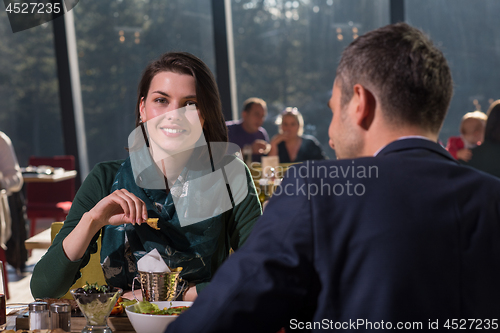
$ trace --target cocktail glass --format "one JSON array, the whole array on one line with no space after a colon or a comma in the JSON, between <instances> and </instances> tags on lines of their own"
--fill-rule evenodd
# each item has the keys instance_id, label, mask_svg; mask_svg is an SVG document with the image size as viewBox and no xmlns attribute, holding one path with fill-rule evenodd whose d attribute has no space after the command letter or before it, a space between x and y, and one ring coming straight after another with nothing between
<instances>
[{"instance_id":1,"label":"cocktail glass","mask_svg":"<svg viewBox=\"0 0 500 333\"><path fill-rule=\"evenodd\" d=\"M112 333L112 331L107 324L107 319L118 299L122 295L123 290L119 288L114 288L113 291L102 293L91 293L77 292L77 288L70 291L72 295L86 319L86 325L82 331L82 333Z\"/></svg>"}]
</instances>

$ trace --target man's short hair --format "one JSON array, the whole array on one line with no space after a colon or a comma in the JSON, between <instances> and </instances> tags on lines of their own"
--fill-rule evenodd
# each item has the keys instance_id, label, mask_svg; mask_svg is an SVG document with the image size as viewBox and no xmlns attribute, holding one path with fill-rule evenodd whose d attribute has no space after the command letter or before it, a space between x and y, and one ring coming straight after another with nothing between
<instances>
[{"instance_id":1,"label":"man's short hair","mask_svg":"<svg viewBox=\"0 0 500 333\"><path fill-rule=\"evenodd\" d=\"M255 97L251 97L253 98L249 98L243 102L243 112L247 112L251 109L254 104L258 104L262 106L267 113L267 105L265 101L263 99Z\"/></svg>"},{"instance_id":2,"label":"man's short hair","mask_svg":"<svg viewBox=\"0 0 500 333\"><path fill-rule=\"evenodd\" d=\"M378 96L386 119L395 124L415 125L438 134L444 120L453 92L453 84L449 67L443 54L423 32L405 23L397 23L371 31L353 41L343 52L336 74L341 90L341 104L342 108L350 101L353 95L353 86L358 83L370 90Z\"/></svg>"}]
</instances>

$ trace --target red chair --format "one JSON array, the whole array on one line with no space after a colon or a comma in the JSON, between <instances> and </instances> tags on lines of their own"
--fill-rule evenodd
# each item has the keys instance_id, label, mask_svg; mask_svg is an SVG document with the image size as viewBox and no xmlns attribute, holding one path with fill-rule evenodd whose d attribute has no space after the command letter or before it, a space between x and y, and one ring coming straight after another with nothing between
<instances>
[{"instance_id":1,"label":"red chair","mask_svg":"<svg viewBox=\"0 0 500 333\"><path fill-rule=\"evenodd\" d=\"M52 218L56 221L64 221L68 213L75 195L75 179L70 179L52 183L35 183L31 182L26 184L27 200L27 215L31 222L30 229L30 237L34 236L36 228L36 220L40 218ZM74 156L35 157L31 156L29 160L29 166L39 166L44 165L54 167L61 167L67 170L75 170L75 161Z\"/></svg>"}]
</instances>

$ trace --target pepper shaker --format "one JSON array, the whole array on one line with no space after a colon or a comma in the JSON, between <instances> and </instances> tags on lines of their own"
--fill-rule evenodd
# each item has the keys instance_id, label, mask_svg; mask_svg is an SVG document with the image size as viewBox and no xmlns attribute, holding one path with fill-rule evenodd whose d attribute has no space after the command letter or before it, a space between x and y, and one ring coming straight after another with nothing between
<instances>
[{"instance_id":1,"label":"pepper shaker","mask_svg":"<svg viewBox=\"0 0 500 333\"><path fill-rule=\"evenodd\" d=\"M34 302L29 304L29 330L42 329L49 329L49 315L48 304L45 302Z\"/></svg>"},{"instance_id":2,"label":"pepper shaker","mask_svg":"<svg viewBox=\"0 0 500 333\"><path fill-rule=\"evenodd\" d=\"M50 305L51 328L53 330L59 328L67 332L71 332L71 308L69 304L65 303L54 303Z\"/></svg>"}]
</instances>

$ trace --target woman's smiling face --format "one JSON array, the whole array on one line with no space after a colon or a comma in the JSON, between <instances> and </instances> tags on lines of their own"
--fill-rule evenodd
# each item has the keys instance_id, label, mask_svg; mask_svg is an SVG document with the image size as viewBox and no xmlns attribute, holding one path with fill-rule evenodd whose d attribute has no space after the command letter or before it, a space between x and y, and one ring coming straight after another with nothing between
<instances>
[{"instance_id":1,"label":"woman's smiling face","mask_svg":"<svg viewBox=\"0 0 500 333\"><path fill-rule=\"evenodd\" d=\"M151 82L147 96L141 101L140 108L141 121L147 123L147 130L151 139L153 156L155 161L194 148L197 141L203 133L202 129L204 122L197 109L196 87L194 77L188 75L171 72L160 72L154 76Z\"/></svg>"}]
</instances>

